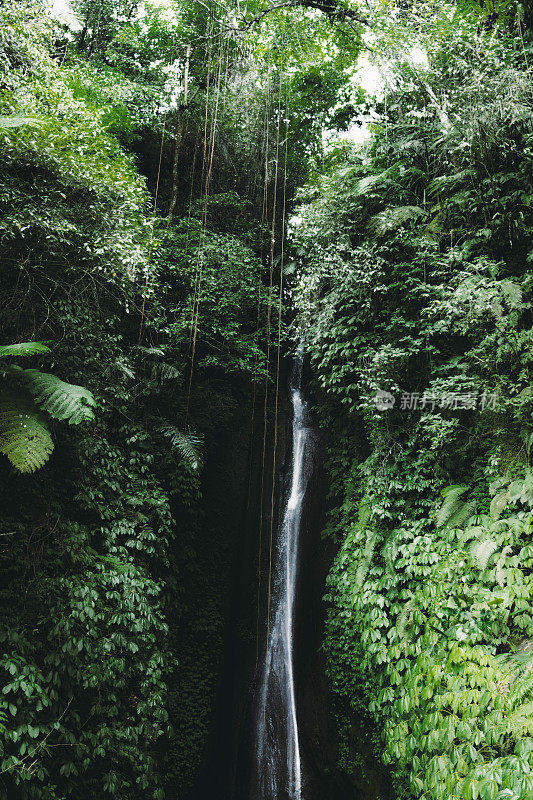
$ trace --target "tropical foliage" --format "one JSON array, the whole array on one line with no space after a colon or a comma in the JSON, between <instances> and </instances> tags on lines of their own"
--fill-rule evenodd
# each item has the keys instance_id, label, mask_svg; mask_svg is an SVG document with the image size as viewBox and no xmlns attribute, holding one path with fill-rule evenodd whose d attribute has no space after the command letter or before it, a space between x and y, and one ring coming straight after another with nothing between
<instances>
[{"instance_id":1,"label":"tropical foliage","mask_svg":"<svg viewBox=\"0 0 533 800\"><path fill-rule=\"evenodd\" d=\"M144 3L78 0L58 15L38 0L9 0L0 6L0 304L0 374L0 590L1 608L0 793L14 800L140 800L214 793L205 771L220 711L219 685L228 661L228 628L254 656L261 612L255 581L266 583L268 554L256 535L270 482L271 449L283 441L283 358L302 337L313 366L314 398L326 441L331 510L326 533L337 553L328 581L326 648L329 675L339 700L340 769L361 770L353 730L366 723L381 736L375 751L390 765L397 797L425 800L526 800L533 792L532 574L533 440L531 373L532 11L530 2L395 3L319 0ZM380 74L374 97L365 88L364 63ZM233 600L251 598L236 618Z\"/></svg>"},{"instance_id":2,"label":"tropical foliage","mask_svg":"<svg viewBox=\"0 0 533 800\"><path fill-rule=\"evenodd\" d=\"M503 10L496 23L480 24L482 9L434 9L425 30L413 34L419 11L404 30L426 47L427 64L417 66L400 52L401 34L389 46L399 54L391 84L364 152L338 151L328 172L304 191L300 225L295 229L300 263L299 303L301 323L316 370L325 427L332 431L330 466L335 507L329 528L341 547L329 580L330 614L326 644L333 684L359 714L371 714L382 727L386 761L394 766L400 795L428 798L525 798L531 795L532 708L531 701L531 473L529 462L531 439L531 180L531 76L525 51L529 40L515 35L516 17L507 29ZM382 395L392 400L392 405L379 405Z\"/></svg>"},{"instance_id":3,"label":"tropical foliage","mask_svg":"<svg viewBox=\"0 0 533 800\"><path fill-rule=\"evenodd\" d=\"M41 412L45 411L53 418L75 424L93 419L95 402L91 393L82 387L63 382L55 376L32 369L22 369L15 365L0 366L3 379L0 388L1 407L0 416L0 451L6 455L20 472L30 472L43 465L49 457L54 447L48 425ZM9 356L28 356L49 351L48 347L39 341L0 346L0 359Z\"/></svg>"}]
</instances>

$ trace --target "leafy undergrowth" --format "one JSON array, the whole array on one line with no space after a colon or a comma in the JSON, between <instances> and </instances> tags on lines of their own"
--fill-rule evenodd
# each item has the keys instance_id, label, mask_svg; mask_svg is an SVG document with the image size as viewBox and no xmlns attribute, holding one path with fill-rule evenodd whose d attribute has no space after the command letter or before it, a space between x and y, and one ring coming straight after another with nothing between
<instances>
[{"instance_id":1,"label":"leafy undergrowth","mask_svg":"<svg viewBox=\"0 0 533 800\"><path fill-rule=\"evenodd\" d=\"M330 577L330 599L334 604L327 642L336 689L355 698L363 687L371 711L384 729L385 759L407 775L414 796L442 800L450 798L498 800L530 797L533 787L533 653L526 637L532 637L531 592L533 569L533 475L529 470L524 478L500 483L489 514L472 515L464 527L453 527L453 515L468 506L468 502L450 502L447 497L435 517L397 528L386 537L373 531L366 504L361 501L359 521L351 525Z\"/></svg>"},{"instance_id":2,"label":"leafy undergrowth","mask_svg":"<svg viewBox=\"0 0 533 800\"><path fill-rule=\"evenodd\" d=\"M360 715L371 712L383 733L384 757L397 777L398 796L435 800L524 800L533 796L533 675L530 671L533 486L529 455L533 439L531 375L531 72L523 42L512 28L483 26L467 9L441 3L420 27L412 23L409 35L425 49L428 64L418 69L407 57L393 66L394 76L365 149L340 146L324 175L305 189L295 233L301 272L297 299L301 327L315 371L317 396L328 441L333 509L327 533L337 539L339 553L329 579L330 614L326 644L332 683Z\"/></svg>"}]
</instances>

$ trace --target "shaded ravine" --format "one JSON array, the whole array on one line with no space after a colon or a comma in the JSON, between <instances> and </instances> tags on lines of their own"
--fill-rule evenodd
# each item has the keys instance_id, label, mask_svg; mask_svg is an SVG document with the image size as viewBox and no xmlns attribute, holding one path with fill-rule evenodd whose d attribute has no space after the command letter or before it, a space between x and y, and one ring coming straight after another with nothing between
<instances>
[{"instance_id":1,"label":"shaded ravine","mask_svg":"<svg viewBox=\"0 0 533 800\"><path fill-rule=\"evenodd\" d=\"M319 430L315 420L312 376L307 359L303 363L284 362L280 383L289 390L280 392L277 420L277 464L274 475L266 468L263 481L262 452L273 452L274 403L269 409L267 442L263 445L263 421L258 417L252 430L246 459L246 429L241 427L221 447L222 459L217 480L228 503L228 530L234 531L231 543L233 558L225 607L220 607L226 622L217 693L203 762L191 794L174 796L186 800L292 800L299 783L301 800L391 800L389 779L373 748L370 729L333 694L326 675L325 657L321 646L324 636L326 578L337 549L333 539L322 537L327 521L329 488L324 456L328 433ZM283 698L277 670L266 671L272 664L275 640L280 654L281 633L290 646L292 691ZM268 577L270 560L267 536L273 523L272 577L270 610L269 655L266 659ZM275 635L281 602L292 610L282 631ZM340 764L341 727L350 726L351 751L344 750ZM296 533L292 581L285 581L290 565L288 541ZM298 746L300 779L295 779L296 748L290 741ZM297 526L288 531L289 518L298 516ZM257 522L262 513L262 552ZM264 735L261 762L259 740L261 728ZM260 600L258 608L258 559L260 566ZM295 714L286 713L291 703Z\"/></svg>"},{"instance_id":2,"label":"shaded ravine","mask_svg":"<svg viewBox=\"0 0 533 800\"><path fill-rule=\"evenodd\" d=\"M254 734L256 751L256 793L263 800L277 800L282 797L300 800L302 788L301 762L294 677L293 632L300 529L306 488L313 464L314 444L313 432L308 424L308 409L301 390L302 360L299 354L295 362L291 383L292 421L292 437L293 441L290 490L285 503L272 576L272 592L268 614L266 653L258 699Z\"/></svg>"}]
</instances>

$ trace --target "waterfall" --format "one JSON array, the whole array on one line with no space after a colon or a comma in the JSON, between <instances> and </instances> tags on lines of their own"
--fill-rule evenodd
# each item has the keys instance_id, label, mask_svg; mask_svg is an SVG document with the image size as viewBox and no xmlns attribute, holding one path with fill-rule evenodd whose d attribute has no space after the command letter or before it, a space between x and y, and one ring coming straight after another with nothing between
<instances>
[{"instance_id":1,"label":"waterfall","mask_svg":"<svg viewBox=\"0 0 533 800\"><path fill-rule=\"evenodd\" d=\"M294 368L291 382L292 420L292 460L289 492L283 507L283 515L279 533L273 575L270 621L256 723L257 795L259 800L301 800L301 771L293 660L293 627L299 538L305 492L312 463L312 432L307 423L307 405L301 394L302 361L298 355Z\"/></svg>"}]
</instances>

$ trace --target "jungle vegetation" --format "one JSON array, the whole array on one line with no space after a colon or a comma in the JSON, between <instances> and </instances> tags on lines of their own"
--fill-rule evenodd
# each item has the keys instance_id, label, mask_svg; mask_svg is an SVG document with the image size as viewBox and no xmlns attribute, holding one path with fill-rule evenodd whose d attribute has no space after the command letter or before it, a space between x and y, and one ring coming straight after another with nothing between
<instances>
[{"instance_id":1,"label":"jungle vegetation","mask_svg":"<svg viewBox=\"0 0 533 800\"><path fill-rule=\"evenodd\" d=\"M234 477L251 469L250 449L263 446L269 464L277 417L280 367L301 339L311 361L315 403L326 445L330 511L326 531L337 551L325 590L328 617L324 643L330 683L338 699L339 767L348 774L359 768L352 735L353 719L366 719L375 730L375 755L389 765L397 800L524 800L533 796L533 553L532 384L533 12L530 0L287 0L197 0L76 0L53 8L40 0L5 0L0 5L0 494L0 796L14 800L154 800L188 796L202 769L215 700L235 548L236 505L246 500ZM364 63L380 72L376 88L365 88Z\"/></svg>"}]
</instances>

